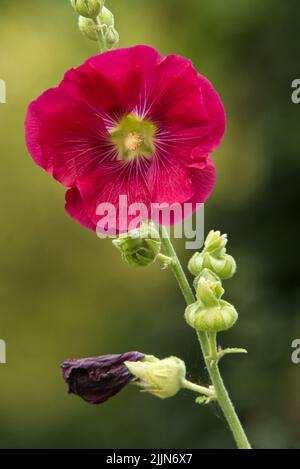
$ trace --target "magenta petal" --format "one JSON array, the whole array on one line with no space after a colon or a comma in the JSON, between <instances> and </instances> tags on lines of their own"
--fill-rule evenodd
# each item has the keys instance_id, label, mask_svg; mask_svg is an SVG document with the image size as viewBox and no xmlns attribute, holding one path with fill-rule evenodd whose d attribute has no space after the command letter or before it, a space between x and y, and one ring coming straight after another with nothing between
<instances>
[{"instance_id":1,"label":"magenta petal","mask_svg":"<svg viewBox=\"0 0 300 469\"><path fill-rule=\"evenodd\" d=\"M67 191L66 196L66 205L65 207L68 214L76 221L82 226L96 232L96 226L89 218L85 210L81 196L79 190L74 188Z\"/></svg>"},{"instance_id":2,"label":"magenta petal","mask_svg":"<svg viewBox=\"0 0 300 469\"><path fill-rule=\"evenodd\" d=\"M110 82L116 82L121 77L132 72L133 69L140 70L144 74L155 65L160 62L162 58L154 48L143 45L140 45L129 48L113 50L90 58L86 63L103 76L107 78Z\"/></svg>"},{"instance_id":3,"label":"magenta petal","mask_svg":"<svg viewBox=\"0 0 300 469\"><path fill-rule=\"evenodd\" d=\"M52 162L43 154L43 150L40 144L39 137L41 122L41 120L46 113L50 110L54 110L60 108L62 100L64 100L64 97L57 88L47 91L36 100L31 103L28 109L25 123L26 137L26 143L30 153L35 162L40 166L51 173L52 171Z\"/></svg>"},{"instance_id":4,"label":"magenta petal","mask_svg":"<svg viewBox=\"0 0 300 469\"><path fill-rule=\"evenodd\" d=\"M119 114L130 113L137 105L147 70L153 67L161 58L157 51L151 47L143 46L137 46L132 48L115 50L92 57L79 67L68 71L60 85L60 90L72 99L74 103L79 103L99 115L104 116L104 113L109 113L117 117Z\"/></svg>"},{"instance_id":5,"label":"magenta petal","mask_svg":"<svg viewBox=\"0 0 300 469\"><path fill-rule=\"evenodd\" d=\"M205 122L209 118L204 102L198 80L198 75L189 60L179 56L168 56L161 61L145 79L145 94L147 102L148 114L155 120L161 120L166 123L174 129L197 124Z\"/></svg>"},{"instance_id":6,"label":"magenta petal","mask_svg":"<svg viewBox=\"0 0 300 469\"><path fill-rule=\"evenodd\" d=\"M167 152L159 154L153 159L148 175L148 184L151 195L152 202L161 204L162 203L172 204L185 202L191 198L194 192L191 176L191 170L185 163L183 159L179 153L173 155Z\"/></svg>"},{"instance_id":7,"label":"magenta petal","mask_svg":"<svg viewBox=\"0 0 300 469\"><path fill-rule=\"evenodd\" d=\"M66 73L63 81L60 85L60 89L71 99L92 112L96 115L103 117L111 126L112 118L116 119L125 114L130 112L137 104L143 76L141 70L135 69L127 72L120 70L118 76L114 76L114 79L110 79L95 69L90 59L90 60L77 69L73 69Z\"/></svg>"},{"instance_id":8,"label":"magenta petal","mask_svg":"<svg viewBox=\"0 0 300 469\"><path fill-rule=\"evenodd\" d=\"M218 94L210 82L203 76L199 75L199 80L202 92L203 100L208 113L210 117L210 130L212 145L209 151L212 152L216 150L219 146L224 135L226 128L226 114L221 100Z\"/></svg>"},{"instance_id":9,"label":"magenta petal","mask_svg":"<svg viewBox=\"0 0 300 469\"><path fill-rule=\"evenodd\" d=\"M80 106L93 112L96 116L101 115L106 112L116 104L115 91L109 80L99 74L86 62L78 68L69 70L65 75L64 78L59 87L62 92L72 101L77 104L80 103Z\"/></svg>"},{"instance_id":10,"label":"magenta petal","mask_svg":"<svg viewBox=\"0 0 300 469\"><path fill-rule=\"evenodd\" d=\"M194 170L192 178L193 182L193 186L195 191L193 196L189 202L194 204L198 203L199 204L206 202L210 196L214 188L216 181L216 170L213 162L211 158L208 158L206 168L199 170Z\"/></svg>"},{"instance_id":11,"label":"magenta petal","mask_svg":"<svg viewBox=\"0 0 300 469\"><path fill-rule=\"evenodd\" d=\"M162 58L155 49L147 46L136 46L131 48L114 50L91 58L86 63L94 74L108 81L114 92L114 100L112 108L115 116L119 116L125 113L129 113L138 107L140 97L143 93L145 77L149 72Z\"/></svg>"},{"instance_id":12,"label":"magenta petal","mask_svg":"<svg viewBox=\"0 0 300 469\"><path fill-rule=\"evenodd\" d=\"M53 169L53 176L60 182L67 187L72 187L75 183L76 179L84 175L104 160L110 159L111 160L115 159L115 153L110 145L105 127L101 118L93 115L89 112L77 105L69 104L61 108L59 112L52 112L45 116L41 121L40 134L39 139L43 148L43 152L52 163Z\"/></svg>"},{"instance_id":13,"label":"magenta petal","mask_svg":"<svg viewBox=\"0 0 300 469\"><path fill-rule=\"evenodd\" d=\"M196 160L196 158L192 160L192 161L189 165L190 168L201 170L205 169L208 163L209 154L205 154L203 155L199 155Z\"/></svg>"},{"instance_id":14,"label":"magenta petal","mask_svg":"<svg viewBox=\"0 0 300 469\"><path fill-rule=\"evenodd\" d=\"M73 186L77 177L81 176L90 170L93 166L104 158L115 157L108 142L106 129L101 118L92 114L89 110L81 107L79 103L75 104L63 95L58 88L45 93L37 101L33 102L29 108L26 121L26 135L28 148L34 160L60 182L67 187Z\"/></svg>"},{"instance_id":15,"label":"magenta petal","mask_svg":"<svg viewBox=\"0 0 300 469\"><path fill-rule=\"evenodd\" d=\"M148 219L150 212L150 195L144 179L143 173L133 161L130 165L118 162L113 165L108 165L78 180L77 184L87 213L92 222L96 225L104 218L108 217L108 213L113 214L109 221L109 226L106 231L112 234L127 231L129 225L132 221L139 213L130 214L128 210L132 204L142 204L147 213L141 214L144 220Z\"/></svg>"}]
</instances>

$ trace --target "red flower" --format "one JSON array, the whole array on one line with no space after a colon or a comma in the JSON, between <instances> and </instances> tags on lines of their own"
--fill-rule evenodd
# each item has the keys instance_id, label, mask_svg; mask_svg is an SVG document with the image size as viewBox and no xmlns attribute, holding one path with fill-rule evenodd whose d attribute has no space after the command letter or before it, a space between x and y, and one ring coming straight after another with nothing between
<instances>
[{"instance_id":1,"label":"red flower","mask_svg":"<svg viewBox=\"0 0 300 469\"><path fill-rule=\"evenodd\" d=\"M205 202L210 195L215 183L215 169L209 154L219 146L225 129L225 114L220 98L210 83L194 69L190 61L178 56L161 57L156 50L145 46L138 46L108 52L90 59L81 66L68 72L58 87L47 91L29 106L26 122L26 133L27 145L34 161L69 189L66 198L66 211L79 223L94 230L101 217L97 210L99 204L110 203L119 208L119 195L127 195L129 205L138 202L144 204L150 212L151 203L183 204L188 202L193 204Z\"/></svg>"}]
</instances>

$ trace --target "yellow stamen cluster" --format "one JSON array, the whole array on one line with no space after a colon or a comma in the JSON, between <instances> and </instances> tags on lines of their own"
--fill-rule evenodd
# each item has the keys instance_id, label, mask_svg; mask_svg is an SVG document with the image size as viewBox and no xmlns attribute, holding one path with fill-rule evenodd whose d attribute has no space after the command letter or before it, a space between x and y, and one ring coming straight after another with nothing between
<instances>
[{"instance_id":1,"label":"yellow stamen cluster","mask_svg":"<svg viewBox=\"0 0 300 469\"><path fill-rule=\"evenodd\" d=\"M141 135L137 132L131 132L125 137L124 141L124 145L127 151L137 151L141 146L143 142L143 139Z\"/></svg>"}]
</instances>

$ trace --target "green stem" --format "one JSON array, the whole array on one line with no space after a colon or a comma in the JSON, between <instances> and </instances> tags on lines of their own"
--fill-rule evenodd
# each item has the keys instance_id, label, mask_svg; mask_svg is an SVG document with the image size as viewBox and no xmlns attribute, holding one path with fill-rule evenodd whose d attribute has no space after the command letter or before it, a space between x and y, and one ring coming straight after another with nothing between
<instances>
[{"instance_id":1,"label":"green stem","mask_svg":"<svg viewBox=\"0 0 300 469\"><path fill-rule=\"evenodd\" d=\"M216 393L216 397L227 421L234 437L237 445L239 449L251 449L251 447L244 430L241 424L224 384L219 370L217 361L211 360L211 356L215 354L212 348L216 347L216 339L210 337L204 332L197 332L198 337L201 348L210 377ZM193 304L196 300L192 289L188 281L166 229L161 226L160 231L163 246L167 256L171 257L174 261L170 266L180 287L187 304L188 305Z\"/></svg>"},{"instance_id":2,"label":"green stem","mask_svg":"<svg viewBox=\"0 0 300 469\"><path fill-rule=\"evenodd\" d=\"M207 396L211 398L215 398L216 396L214 391L208 388L198 385L187 380L184 380L182 388L185 389Z\"/></svg>"},{"instance_id":3,"label":"green stem","mask_svg":"<svg viewBox=\"0 0 300 469\"><path fill-rule=\"evenodd\" d=\"M215 333L210 333L209 335L208 333L210 345L210 356L211 360L216 361L218 360L218 356L217 341L217 334Z\"/></svg>"},{"instance_id":4,"label":"green stem","mask_svg":"<svg viewBox=\"0 0 300 469\"><path fill-rule=\"evenodd\" d=\"M167 256L160 253L157 257L157 260L161 261L164 265L168 266L172 264L173 264L174 261L173 258Z\"/></svg>"}]
</instances>

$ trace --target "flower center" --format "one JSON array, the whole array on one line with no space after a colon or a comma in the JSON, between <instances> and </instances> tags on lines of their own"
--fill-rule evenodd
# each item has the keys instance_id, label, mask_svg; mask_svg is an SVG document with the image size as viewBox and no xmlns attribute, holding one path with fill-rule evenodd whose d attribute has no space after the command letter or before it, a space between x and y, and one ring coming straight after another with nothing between
<instances>
[{"instance_id":1,"label":"flower center","mask_svg":"<svg viewBox=\"0 0 300 469\"><path fill-rule=\"evenodd\" d=\"M136 151L142 146L143 140L142 135L137 132L131 132L125 137L124 141L124 145L127 151Z\"/></svg>"},{"instance_id":2,"label":"flower center","mask_svg":"<svg viewBox=\"0 0 300 469\"><path fill-rule=\"evenodd\" d=\"M129 114L121 119L119 123L114 128L110 130L110 135L112 143L114 144L117 150L119 160L130 161L140 157L144 157L148 158L152 157L155 151L155 142L156 126L150 121L141 119L137 116L133 114Z\"/></svg>"}]
</instances>

